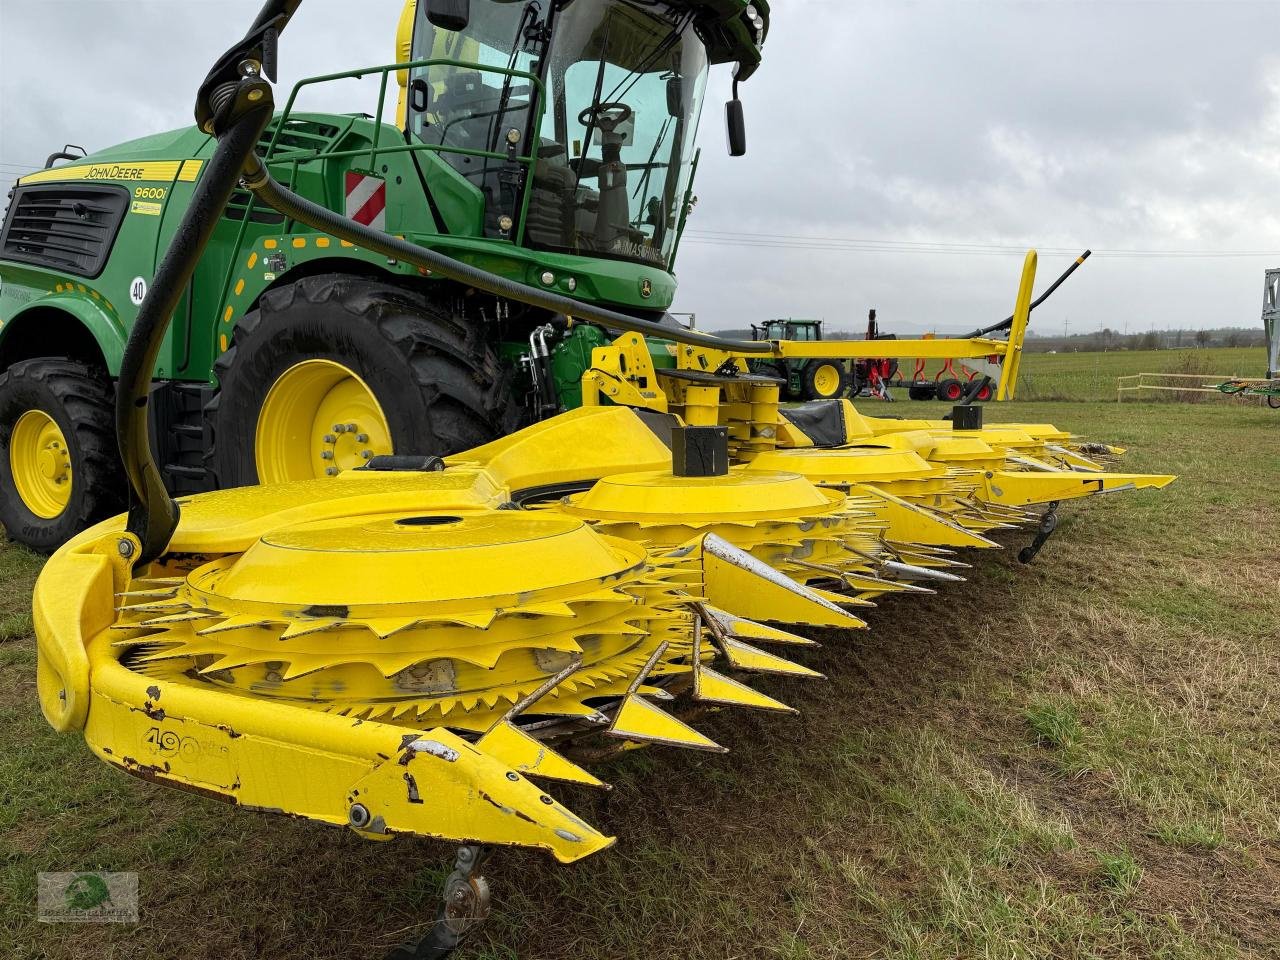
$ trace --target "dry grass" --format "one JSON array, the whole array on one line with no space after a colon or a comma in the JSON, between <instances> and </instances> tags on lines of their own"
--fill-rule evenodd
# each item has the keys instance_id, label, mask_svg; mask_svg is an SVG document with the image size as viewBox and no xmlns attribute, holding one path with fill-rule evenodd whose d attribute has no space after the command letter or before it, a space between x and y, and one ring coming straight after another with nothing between
<instances>
[{"instance_id":1,"label":"dry grass","mask_svg":"<svg viewBox=\"0 0 1280 960\"><path fill-rule=\"evenodd\" d=\"M1021 404L989 410L988 417L1050 422L1134 447L1125 468L1180 473L1183 480L1165 492L1122 495L1065 507L1063 527L1032 568L1019 567L1010 550L975 557L970 582L926 599L892 598L870 613L871 631L826 636L807 661L831 678L823 683L778 680L769 690L803 709L799 720L730 712L711 718L707 731L734 750L726 757L648 750L606 768L612 794L560 791L576 810L621 840L615 850L567 868L530 854L504 853L493 864L497 914L465 955L468 960L671 960L904 958L1216 958L1276 955L1280 936L1280 774L1274 679L1280 672L1276 531L1280 528L1280 413L1213 406ZM49 733L34 704L34 655L25 605L37 561L11 549L0 556L0 850L0 956L57 960L146 958L358 960L377 957L430 914L450 850L428 843L366 844L348 833L246 813L130 780L94 761L81 742ZM34 923L35 871L96 867L138 871L142 879L143 921L139 928L46 926Z\"/></svg>"}]
</instances>

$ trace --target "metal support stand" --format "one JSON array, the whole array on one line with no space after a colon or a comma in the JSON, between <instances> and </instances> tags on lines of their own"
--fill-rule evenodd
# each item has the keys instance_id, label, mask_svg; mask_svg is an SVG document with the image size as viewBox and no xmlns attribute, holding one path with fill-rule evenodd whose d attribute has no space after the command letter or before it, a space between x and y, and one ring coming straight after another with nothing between
<instances>
[{"instance_id":1,"label":"metal support stand","mask_svg":"<svg viewBox=\"0 0 1280 960\"><path fill-rule=\"evenodd\" d=\"M1018 555L1019 561L1025 565L1032 562L1046 543L1056 530L1058 525L1058 511L1059 502L1055 501L1050 503L1040 522L1038 530L1031 544L1020 551Z\"/></svg>"},{"instance_id":2,"label":"metal support stand","mask_svg":"<svg viewBox=\"0 0 1280 960\"><path fill-rule=\"evenodd\" d=\"M445 883L442 900L435 923L428 935L418 942L399 947L389 954L387 960L444 960L452 955L471 933L483 923L490 913L491 900L489 886L483 874L483 868L490 855L489 848L477 845L464 845L459 848L454 870Z\"/></svg>"}]
</instances>

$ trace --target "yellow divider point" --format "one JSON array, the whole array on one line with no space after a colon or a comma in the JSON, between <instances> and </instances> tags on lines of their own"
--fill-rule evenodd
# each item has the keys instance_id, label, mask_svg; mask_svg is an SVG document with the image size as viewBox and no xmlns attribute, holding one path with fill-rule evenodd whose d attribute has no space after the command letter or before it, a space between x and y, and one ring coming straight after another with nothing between
<instances>
[{"instance_id":1,"label":"yellow divider point","mask_svg":"<svg viewBox=\"0 0 1280 960\"><path fill-rule=\"evenodd\" d=\"M829 627L858 628L866 625L820 594L795 582L767 564L740 550L712 533L704 538L703 567L706 599L721 609L731 609L735 614L755 619Z\"/></svg>"},{"instance_id":2,"label":"yellow divider point","mask_svg":"<svg viewBox=\"0 0 1280 960\"><path fill-rule=\"evenodd\" d=\"M738 639L803 646L820 646L816 641L733 615L709 605L704 605L707 614L713 618L724 634Z\"/></svg>"},{"instance_id":3,"label":"yellow divider point","mask_svg":"<svg viewBox=\"0 0 1280 960\"><path fill-rule=\"evenodd\" d=\"M943 516L900 499L876 487L866 486L865 491L878 497L884 501L884 511L881 517L887 522L886 539L917 544L961 548L998 548L999 544L976 533L967 530Z\"/></svg>"},{"instance_id":4,"label":"yellow divider point","mask_svg":"<svg viewBox=\"0 0 1280 960\"><path fill-rule=\"evenodd\" d=\"M723 753L728 751L691 727L635 694L626 697L609 732L613 737Z\"/></svg>"},{"instance_id":5,"label":"yellow divider point","mask_svg":"<svg viewBox=\"0 0 1280 960\"><path fill-rule=\"evenodd\" d=\"M1174 476L1156 475L1090 473L1070 471L1040 472L999 471L985 481L985 496L992 503L1022 506L1079 498L1096 494L1146 488L1162 488L1174 480Z\"/></svg>"},{"instance_id":6,"label":"yellow divider point","mask_svg":"<svg viewBox=\"0 0 1280 960\"><path fill-rule=\"evenodd\" d=\"M799 677L822 678L822 674L803 666L766 652L735 639L725 638L722 642L724 653L733 667L747 671Z\"/></svg>"},{"instance_id":7,"label":"yellow divider point","mask_svg":"<svg viewBox=\"0 0 1280 960\"><path fill-rule=\"evenodd\" d=\"M607 789L608 785L580 767L574 764L549 747L508 722L501 722L477 741L476 747L516 771L524 774Z\"/></svg>"},{"instance_id":8,"label":"yellow divider point","mask_svg":"<svg viewBox=\"0 0 1280 960\"><path fill-rule=\"evenodd\" d=\"M697 671L694 696L699 701L718 704L768 710L777 712L798 713L798 711L743 684L704 667Z\"/></svg>"}]
</instances>

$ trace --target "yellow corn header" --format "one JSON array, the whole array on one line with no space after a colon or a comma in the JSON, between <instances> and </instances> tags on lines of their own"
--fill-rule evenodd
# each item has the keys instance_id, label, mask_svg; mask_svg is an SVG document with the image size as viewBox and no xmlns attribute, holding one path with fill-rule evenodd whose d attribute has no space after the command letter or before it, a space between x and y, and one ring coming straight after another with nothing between
<instances>
[{"instance_id":1,"label":"yellow corn header","mask_svg":"<svg viewBox=\"0 0 1280 960\"><path fill-rule=\"evenodd\" d=\"M861 613L884 593L923 593L961 580L958 551L995 549L994 532L1025 525L1038 528L1031 555L1051 532L1062 500L1163 485L1174 478L1106 472L1119 451L1037 423L981 428L979 408L959 408L952 422L862 416L848 400L782 408L776 382L750 374L738 349L702 335L675 335L676 368L655 370L646 337L671 331L483 275L476 269L310 206L271 178L252 151L271 111L270 89L257 67L297 2L268 17L215 73L208 113L221 142L136 322L121 376L118 429L133 494L133 510L82 533L49 560L34 597L40 705L54 729L82 735L100 759L135 776L255 810L304 818L382 840L409 834L463 845L436 925L415 956L444 957L489 908L482 870L488 848L506 845L542 849L564 863L582 860L615 842L555 798L557 781L605 789L601 759L644 745L722 751L696 724L708 709L794 711L769 689L772 676L822 678L800 662L811 629L862 630ZM624 332L596 353L582 383L586 405L451 458L379 458L338 478L223 491L170 501L151 458L144 407L156 352L208 235L202 226L241 182L272 207L333 236L429 270ZM1012 397L1036 264L1029 256L1008 340L898 342L911 356L1004 357L1001 394ZM770 345L776 356L847 355L848 344Z\"/></svg>"},{"instance_id":2,"label":"yellow corn header","mask_svg":"<svg viewBox=\"0 0 1280 960\"><path fill-rule=\"evenodd\" d=\"M355 470L337 480L228 491L190 498L164 555L135 567L144 545L120 517L83 534L50 560L35 593L41 706L55 729L81 733L101 759L139 777L253 808L343 825L374 839L411 834L474 844L536 846L569 863L614 843L548 793L547 781L605 786L583 762L646 744L719 751L689 718L708 708L792 711L767 690L770 675L819 677L794 659L809 627L862 629L858 613L879 595L957 580L955 550L995 548L992 531L1039 521L1027 508L1120 489L1164 486L1172 477L1103 473L1095 457L1120 451L1088 447L1046 424L957 431L951 423L865 418L846 400L780 410L775 386L673 390L673 417L611 404L568 413L422 471ZM472 898L480 880L469 872L454 878ZM722 390L718 404L690 390ZM718 424L687 427L685 415Z\"/></svg>"}]
</instances>

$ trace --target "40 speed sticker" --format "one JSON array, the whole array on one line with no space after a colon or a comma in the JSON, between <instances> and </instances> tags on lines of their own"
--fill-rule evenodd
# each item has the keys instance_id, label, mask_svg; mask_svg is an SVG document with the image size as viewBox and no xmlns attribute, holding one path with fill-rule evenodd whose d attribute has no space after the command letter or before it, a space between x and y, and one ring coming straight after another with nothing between
<instances>
[{"instance_id":1,"label":"40 speed sticker","mask_svg":"<svg viewBox=\"0 0 1280 960\"><path fill-rule=\"evenodd\" d=\"M129 290L130 300L135 307L140 307L145 300L148 290L148 284L144 277L137 277L131 282Z\"/></svg>"}]
</instances>

